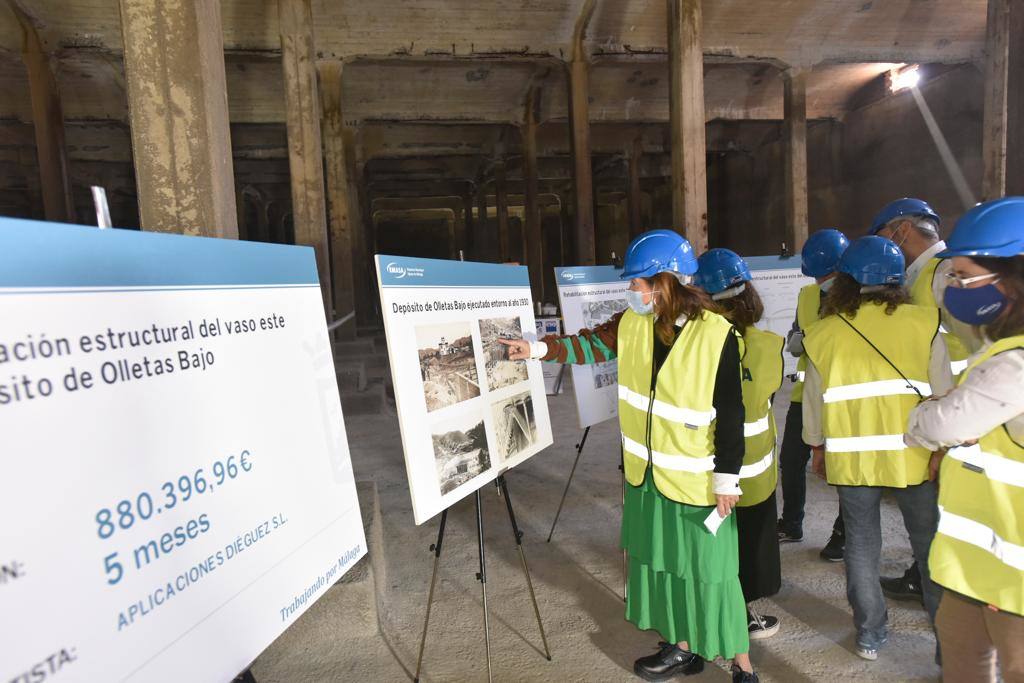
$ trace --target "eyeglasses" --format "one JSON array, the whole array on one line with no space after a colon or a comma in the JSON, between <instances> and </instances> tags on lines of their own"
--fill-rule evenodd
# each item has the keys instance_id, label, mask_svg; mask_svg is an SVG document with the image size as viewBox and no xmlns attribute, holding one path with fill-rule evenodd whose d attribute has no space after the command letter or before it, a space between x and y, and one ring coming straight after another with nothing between
<instances>
[{"instance_id":1,"label":"eyeglasses","mask_svg":"<svg viewBox=\"0 0 1024 683\"><path fill-rule=\"evenodd\" d=\"M965 278L961 278L952 272L944 274L948 284L955 285L960 288L966 288L971 284L989 279L998 277L996 273L989 273L977 276Z\"/></svg>"}]
</instances>

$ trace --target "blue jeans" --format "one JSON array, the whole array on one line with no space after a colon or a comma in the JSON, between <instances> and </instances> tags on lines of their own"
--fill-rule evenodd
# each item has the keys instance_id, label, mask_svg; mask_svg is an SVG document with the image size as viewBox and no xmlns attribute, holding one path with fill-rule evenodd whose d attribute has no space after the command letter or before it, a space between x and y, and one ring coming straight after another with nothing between
<instances>
[{"instance_id":1,"label":"blue jeans","mask_svg":"<svg viewBox=\"0 0 1024 683\"><path fill-rule=\"evenodd\" d=\"M942 590L931 581L927 561L931 543L938 524L937 489L934 482L926 482L919 485L902 488L855 486L837 486L846 531L845 560L848 599L853 609L858 644L879 648L887 638L887 619L886 604L879 582L879 566L882 544L880 514L880 505L883 491L888 491L896 499L909 535L914 557L920 566L924 605L933 624Z\"/></svg>"}]
</instances>

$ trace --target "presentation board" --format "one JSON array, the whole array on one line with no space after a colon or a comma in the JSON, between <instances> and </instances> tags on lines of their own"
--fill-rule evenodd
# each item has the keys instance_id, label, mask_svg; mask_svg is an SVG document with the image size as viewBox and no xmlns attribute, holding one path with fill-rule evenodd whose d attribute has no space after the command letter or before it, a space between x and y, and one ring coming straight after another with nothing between
<instances>
[{"instance_id":1,"label":"presentation board","mask_svg":"<svg viewBox=\"0 0 1024 683\"><path fill-rule=\"evenodd\" d=\"M528 270L519 266L376 255L376 265L391 368L415 522L422 523L553 443L540 361L509 361L501 339L536 338Z\"/></svg>"},{"instance_id":2,"label":"presentation board","mask_svg":"<svg viewBox=\"0 0 1024 683\"><path fill-rule=\"evenodd\" d=\"M753 276L753 281L764 304L764 315L758 327L786 337L795 319L799 291L803 286L814 283L814 279L803 275L800 269L801 261L799 257L757 256L745 257ZM785 352L783 356L786 376L796 372L797 358Z\"/></svg>"},{"instance_id":3,"label":"presentation board","mask_svg":"<svg viewBox=\"0 0 1024 683\"><path fill-rule=\"evenodd\" d=\"M365 554L365 543L313 252L308 248L0 219L0 518L0 679L7 681L226 681L235 676Z\"/></svg>"},{"instance_id":4,"label":"presentation board","mask_svg":"<svg viewBox=\"0 0 1024 683\"><path fill-rule=\"evenodd\" d=\"M626 292L630 281L620 279L621 269L609 266L555 268L555 275L566 334L575 334L581 329L592 329L627 308ZM586 365L571 365L574 390L580 427L585 428L617 416L618 386L617 362L613 360L608 362Z\"/></svg>"}]
</instances>

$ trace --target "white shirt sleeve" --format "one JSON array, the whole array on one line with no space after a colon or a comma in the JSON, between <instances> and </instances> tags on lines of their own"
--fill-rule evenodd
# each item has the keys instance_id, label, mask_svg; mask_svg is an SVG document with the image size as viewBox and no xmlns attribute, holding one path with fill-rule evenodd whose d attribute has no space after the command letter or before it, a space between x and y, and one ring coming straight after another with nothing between
<instances>
[{"instance_id":1,"label":"white shirt sleeve","mask_svg":"<svg viewBox=\"0 0 1024 683\"><path fill-rule=\"evenodd\" d=\"M964 382L943 397L920 404L911 414L905 439L908 443L935 450L952 447L976 439L1024 414L1024 350L1018 349L1004 352L985 361L972 370Z\"/></svg>"},{"instance_id":2,"label":"white shirt sleeve","mask_svg":"<svg viewBox=\"0 0 1024 683\"><path fill-rule=\"evenodd\" d=\"M949 392L954 386L954 379L951 371L949 353L943 335L937 334L932 343L928 373L933 396L942 396Z\"/></svg>"},{"instance_id":3,"label":"white shirt sleeve","mask_svg":"<svg viewBox=\"0 0 1024 683\"><path fill-rule=\"evenodd\" d=\"M811 446L819 446L824 444L823 427L822 423L823 403L822 380L820 375L813 363L809 359L805 374L802 404L803 423L802 438L805 443Z\"/></svg>"},{"instance_id":4,"label":"white shirt sleeve","mask_svg":"<svg viewBox=\"0 0 1024 683\"><path fill-rule=\"evenodd\" d=\"M530 341L530 359L539 359L546 355L549 352L548 343L542 340Z\"/></svg>"}]
</instances>

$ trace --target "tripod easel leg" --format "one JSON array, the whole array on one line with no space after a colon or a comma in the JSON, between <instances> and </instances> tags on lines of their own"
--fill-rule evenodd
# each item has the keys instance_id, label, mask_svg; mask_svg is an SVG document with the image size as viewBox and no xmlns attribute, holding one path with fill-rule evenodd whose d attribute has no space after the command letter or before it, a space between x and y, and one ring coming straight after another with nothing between
<instances>
[{"instance_id":1,"label":"tripod easel leg","mask_svg":"<svg viewBox=\"0 0 1024 683\"><path fill-rule=\"evenodd\" d=\"M489 621L486 586L486 568L482 512L480 492L478 488L475 494L480 571L476 576L481 583L484 624L485 645L488 677L489 683L493 681L491 662L489 630Z\"/></svg>"},{"instance_id":2,"label":"tripod easel leg","mask_svg":"<svg viewBox=\"0 0 1024 683\"><path fill-rule=\"evenodd\" d=\"M584 431L580 442L576 447L577 451L575 459L558 507L547 541L550 542L561 512L582 452L586 440L591 427L587 426Z\"/></svg>"},{"instance_id":3,"label":"tripod easel leg","mask_svg":"<svg viewBox=\"0 0 1024 683\"><path fill-rule=\"evenodd\" d=\"M544 647L546 659L551 662L551 656L534 589L522 542L522 533L518 526L504 475L498 477L499 488L505 499L510 521L521 560L533 607Z\"/></svg>"},{"instance_id":4,"label":"tripod easel leg","mask_svg":"<svg viewBox=\"0 0 1024 683\"><path fill-rule=\"evenodd\" d=\"M435 555L428 599L426 613L420 647L417 662L415 678L415 682L419 683L422 662L424 653L427 634L437 575L439 561L448 511L447 509L442 512L437 541L429 548Z\"/></svg>"},{"instance_id":5,"label":"tripod easel leg","mask_svg":"<svg viewBox=\"0 0 1024 683\"><path fill-rule=\"evenodd\" d=\"M624 603L627 599L628 583L628 552L623 548L622 553L623 592L623 597ZM623 511L624 513L625 493L626 481L624 471L624 454L620 448L620 455L622 459L620 463L621 481Z\"/></svg>"}]
</instances>

